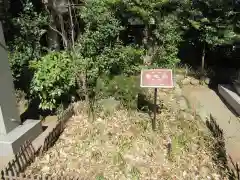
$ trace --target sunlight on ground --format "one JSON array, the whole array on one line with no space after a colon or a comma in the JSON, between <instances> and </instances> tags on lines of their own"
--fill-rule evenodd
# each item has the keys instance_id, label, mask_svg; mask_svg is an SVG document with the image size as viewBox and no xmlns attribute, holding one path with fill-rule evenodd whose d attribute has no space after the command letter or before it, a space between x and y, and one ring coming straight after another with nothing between
<instances>
[{"instance_id":1,"label":"sunlight on ground","mask_svg":"<svg viewBox=\"0 0 240 180\"><path fill-rule=\"evenodd\" d=\"M29 174L35 174L44 173L52 176L61 175L79 176L83 178L92 179L197 179L220 179L216 166L211 158L211 153L207 146L210 146L211 140L205 136L202 130L207 129L195 121L188 121L180 119L166 107L157 117L160 128L156 132L152 132L150 120L148 115L134 111L119 110L112 114L102 112L96 113L96 120L93 122L89 122L87 115L82 111L70 120L64 132L56 143L44 156L37 159L26 172ZM168 156L166 145L171 138L172 144L172 153Z\"/></svg>"}]
</instances>

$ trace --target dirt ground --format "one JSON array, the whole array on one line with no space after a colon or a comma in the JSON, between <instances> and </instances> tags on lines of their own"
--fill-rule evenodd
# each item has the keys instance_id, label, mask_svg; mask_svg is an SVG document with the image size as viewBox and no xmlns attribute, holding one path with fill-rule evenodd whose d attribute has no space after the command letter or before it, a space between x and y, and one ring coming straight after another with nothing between
<instances>
[{"instance_id":1,"label":"dirt ground","mask_svg":"<svg viewBox=\"0 0 240 180\"><path fill-rule=\"evenodd\" d=\"M36 159L34 163L27 169L26 174L43 174L56 177L61 175L76 176L87 179L145 179L164 179L168 180L173 179L221 179L225 177L224 173L219 168L218 163L213 160L214 155L211 150L213 144L209 135L204 133L208 130L200 121L195 121L193 116L190 114L185 118L186 113L179 113L185 116L179 118L179 114L172 111L169 103L162 107L162 111L157 117L157 128L156 132L152 131L151 126L151 120L148 114L135 111L129 111L122 109L117 110L113 112L105 112L100 109L95 113L95 121L91 121L86 113L80 111L69 121L65 130L56 143L47 153ZM167 92L163 92L168 97L175 97ZM81 107L75 109L81 109Z\"/></svg>"}]
</instances>

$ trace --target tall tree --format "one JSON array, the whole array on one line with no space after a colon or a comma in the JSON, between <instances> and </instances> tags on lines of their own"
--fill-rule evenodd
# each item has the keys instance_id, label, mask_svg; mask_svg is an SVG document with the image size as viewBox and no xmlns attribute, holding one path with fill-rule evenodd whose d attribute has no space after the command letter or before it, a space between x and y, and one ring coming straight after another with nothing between
<instances>
[{"instance_id":1,"label":"tall tree","mask_svg":"<svg viewBox=\"0 0 240 180\"><path fill-rule=\"evenodd\" d=\"M191 31L195 31L198 37L194 37L197 43L201 45L202 52L202 56L201 65L202 73L204 72L205 62L206 50L209 48L213 48L219 45L227 44L232 43L237 36L234 30L234 26L233 21L236 15L234 9L234 5L232 0L197 0L189 2L188 12L186 12L187 16L186 21L189 26Z\"/></svg>"},{"instance_id":2,"label":"tall tree","mask_svg":"<svg viewBox=\"0 0 240 180\"><path fill-rule=\"evenodd\" d=\"M123 13L128 14L128 22L139 20L144 26L143 37L142 41L145 51L146 49L145 63L163 67L169 66L173 67L177 63L179 62L178 53L178 46L181 40L181 32L178 15L179 13L179 9L186 1L177 2L179 1L163 0L152 0L146 1L142 0L134 1L129 0L125 0L121 2L124 8Z\"/></svg>"}]
</instances>

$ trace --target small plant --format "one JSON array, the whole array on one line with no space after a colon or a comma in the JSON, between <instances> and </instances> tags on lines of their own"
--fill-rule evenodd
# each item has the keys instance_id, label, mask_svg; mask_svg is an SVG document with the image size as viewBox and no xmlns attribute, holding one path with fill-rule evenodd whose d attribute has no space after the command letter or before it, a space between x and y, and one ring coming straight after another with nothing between
<instances>
[{"instance_id":1,"label":"small plant","mask_svg":"<svg viewBox=\"0 0 240 180\"><path fill-rule=\"evenodd\" d=\"M114 97L116 100L120 100L123 105L129 108L137 108L137 97L141 90L138 77L132 76L133 77L120 76L116 76L111 79L107 78L99 79L98 80L96 87L96 93L98 96L98 98Z\"/></svg>"},{"instance_id":2,"label":"small plant","mask_svg":"<svg viewBox=\"0 0 240 180\"><path fill-rule=\"evenodd\" d=\"M132 175L131 179L134 180L139 180L140 179L139 175L140 177L140 172L139 171L136 167L132 167L131 172L130 170L131 177Z\"/></svg>"},{"instance_id":3,"label":"small plant","mask_svg":"<svg viewBox=\"0 0 240 180\"><path fill-rule=\"evenodd\" d=\"M96 180L105 180L105 177L101 174L96 176Z\"/></svg>"}]
</instances>

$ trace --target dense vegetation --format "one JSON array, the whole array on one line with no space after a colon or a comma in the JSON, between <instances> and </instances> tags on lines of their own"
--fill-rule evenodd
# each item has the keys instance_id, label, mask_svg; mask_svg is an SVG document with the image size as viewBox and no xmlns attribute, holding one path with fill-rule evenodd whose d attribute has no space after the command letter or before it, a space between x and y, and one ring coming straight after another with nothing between
<instances>
[{"instance_id":1,"label":"dense vegetation","mask_svg":"<svg viewBox=\"0 0 240 180\"><path fill-rule=\"evenodd\" d=\"M113 85L115 81L114 76L129 76L138 75L141 68L158 67L165 67L174 68L181 61L186 61L185 57L191 52L199 52L194 55L194 63L204 68L207 54L216 53L221 47L225 57L229 57L232 62L239 61L240 54L237 53L240 33L240 2L236 0L181 0L92 0L52 0L40 1L22 0L9 2L7 12L5 13L4 26L7 43L9 50L9 57L16 87L21 88L28 94L30 99L40 98L40 108L53 110L60 104L74 96L87 99L97 94L99 81L107 79L114 82L103 83L110 84L110 89L105 90L110 97L117 93L121 97L126 88L112 90L119 87ZM192 48L187 52L183 52L185 47ZM125 83L120 82L119 86Z\"/></svg>"}]
</instances>

